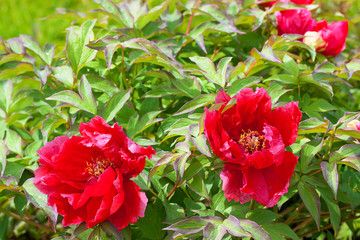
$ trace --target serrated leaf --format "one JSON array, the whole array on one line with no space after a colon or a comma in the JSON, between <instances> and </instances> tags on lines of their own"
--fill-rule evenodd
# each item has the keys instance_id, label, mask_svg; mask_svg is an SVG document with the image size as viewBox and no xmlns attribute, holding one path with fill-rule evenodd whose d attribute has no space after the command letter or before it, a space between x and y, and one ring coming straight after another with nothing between
<instances>
[{"instance_id":1,"label":"serrated leaf","mask_svg":"<svg viewBox=\"0 0 360 240\"><path fill-rule=\"evenodd\" d=\"M68 31L66 38L66 53L71 65L74 72L76 77L79 71L85 64L93 59L96 55L97 51L90 48L86 46L93 38L93 34L92 30L96 22L96 18L85 22L81 25L80 29L78 29L71 27Z\"/></svg>"},{"instance_id":2,"label":"serrated leaf","mask_svg":"<svg viewBox=\"0 0 360 240\"><path fill-rule=\"evenodd\" d=\"M319 196L313 187L309 185L302 181L300 181L298 185L298 188L299 194L305 206L309 211L311 215L314 219L319 230L320 226L320 215L321 205Z\"/></svg>"},{"instance_id":3,"label":"serrated leaf","mask_svg":"<svg viewBox=\"0 0 360 240\"><path fill-rule=\"evenodd\" d=\"M197 108L205 106L215 101L216 94L205 94L201 95L182 106L174 115L174 116L186 113L188 113L197 109Z\"/></svg>"},{"instance_id":4,"label":"serrated leaf","mask_svg":"<svg viewBox=\"0 0 360 240\"><path fill-rule=\"evenodd\" d=\"M337 164L335 163L331 163L324 161L320 163L320 164L323 175L326 181L330 187L334 194L335 198L336 200L337 198L337 194L339 182L339 177L337 169Z\"/></svg>"},{"instance_id":5,"label":"serrated leaf","mask_svg":"<svg viewBox=\"0 0 360 240\"><path fill-rule=\"evenodd\" d=\"M47 196L39 191L35 186L33 182L33 178L30 178L24 182L23 187L25 191L26 195L28 199L32 204L38 208L42 209L48 216L49 217L52 228L55 229L58 214L54 210L53 208L47 205Z\"/></svg>"},{"instance_id":6,"label":"serrated leaf","mask_svg":"<svg viewBox=\"0 0 360 240\"><path fill-rule=\"evenodd\" d=\"M115 116L118 111L123 107L126 102L130 97L130 95L131 89L130 89L120 92L114 94L104 107L102 114L103 117L106 122L111 121Z\"/></svg>"}]
</instances>

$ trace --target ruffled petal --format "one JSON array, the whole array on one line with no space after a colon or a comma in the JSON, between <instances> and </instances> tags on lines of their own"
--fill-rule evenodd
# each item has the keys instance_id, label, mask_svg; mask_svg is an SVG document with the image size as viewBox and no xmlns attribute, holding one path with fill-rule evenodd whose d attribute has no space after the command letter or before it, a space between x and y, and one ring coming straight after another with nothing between
<instances>
[{"instance_id":1,"label":"ruffled petal","mask_svg":"<svg viewBox=\"0 0 360 240\"><path fill-rule=\"evenodd\" d=\"M124 202L120 209L107 219L112 222L117 228L119 230L125 227L130 223L133 223L137 221L139 217L143 217L145 212L146 205L148 200L144 192L140 192L140 187L134 182L130 180L124 180L124 187L125 197Z\"/></svg>"},{"instance_id":2,"label":"ruffled petal","mask_svg":"<svg viewBox=\"0 0 360 240\"><path fill-rule=\"evenodd\" d=\"M275 108L269 115L268 119L268 123L278 129L282 137L283 143L284 141L285 146L288 146L295 142L297 135L299 123L302 117L300 110L297 102L291 102L286 105L281 107Z\"/></svg>"},{"instance_id":3,"label":"ruffled petal","mask_svg":"<svg viewBox=\"0 0 360 240\"><path fill-rule=\"evenodd\" d=\"M241 170L234 168L231 167L231 165L225 165L224 169L221 171L220 176L223 182L222 188L226 197L228 201L234 200L243 204L251 200L252 199L251 195L242 192L241 189L243 186L243 175L241 171Z\"/></svg>"},{"instance_id":4,"label":"ruffled petal","mask_svg":"<svg viewBox=\"0 0 360 240\"><path fill-rule=\"evenodd\" d=\"M297 162L297 157L292 153L288 151L284 153L284 158L281 165L277 166L275 164L267 168L261 169L257 169L253 167L248 168L243 170L243 175L244 187L240 190L244 193L250 194L255 200L261 204L269 207L273 207L277 202L282 195L288 191L289 183L294 171L295 166Z\"/></svg>"}]
</instances>

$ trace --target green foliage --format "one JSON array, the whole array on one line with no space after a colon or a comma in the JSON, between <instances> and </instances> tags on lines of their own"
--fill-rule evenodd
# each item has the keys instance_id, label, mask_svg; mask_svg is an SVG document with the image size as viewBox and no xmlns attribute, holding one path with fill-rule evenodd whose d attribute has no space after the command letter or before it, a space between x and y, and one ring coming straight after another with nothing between
<instances>
[{"instance_id":1,"label":"green foliage","mask_svg":"<svg viewBox=\"0 0 360 240\"><path fill-rule=\"evenodd\" d=\"M359 118L360 102L359 6L358 1L333 1L317 0L310 6L315 16L333 21L347 19L351 25L346 48L340 55L327 58L301 41L301 35L276 36L274 12L283 9L300 7L293 4L278 4L268 10L260 9L254 0L238 1L149 0L123 1L102 0L62 1L64 9L53 10L59 3L52 2L43 9L43 1L0 1L0 29L2 29L0 41L0 134L0 239L51 239L112 239L258 239L347 239L360 237L360 157L360 131L347 126L351 121ZM144 172L134 180L146 194L149 200L144 217L119 232L108 220L88 230L84 224L63 228L56 212L46 204L46 197L33 184L34 171L39 167L36 151L56 137L78 135L78 124L86 121L99 114L110 124L117 123L122 126L129 137L139 144L153 146L157 154L146 164ZM225 199L219 174L224 163L213 154L204 134L204 108L218 108L214 98L221 89L233 96L246 88L266 87L275 107L291 101L297 101L303 116L295 143L287 148L299 157L288 191L273 208L267 208L255 202L243 204ZM232 99L224 110L236 104ZM31 22L32 31L24 22ZM40 17L48 17L40 22Z\"/></svg>"}]
</instances>

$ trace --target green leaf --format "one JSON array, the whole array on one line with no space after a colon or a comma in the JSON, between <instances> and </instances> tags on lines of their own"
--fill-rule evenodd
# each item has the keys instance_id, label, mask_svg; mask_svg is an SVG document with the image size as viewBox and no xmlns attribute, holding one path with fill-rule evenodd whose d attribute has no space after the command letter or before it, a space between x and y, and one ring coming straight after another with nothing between
<instances>
[{"instance_id":1,"label":"green leaf","mask_svg":"<svg viewBox=\"0 0 360 240\"><path fill-rule=\"evenodd\" d=\"M11 68L5 68L5 70L1 71L0 74L0 79L10 79L29 72L34 72L34 69L32 65L28 63L20 62L15 67Z\"/></svg>"},{"instance_id":2,"label":"green leaf","mask_svg":"<svg viewBox=\"0 0 360 240\"><path fill-rule=\"evenodd\" d=\"M22 156L22 140L18 133L10 129L7 130L7 131L5 143L9 150Z\"/></svg>"},{"instance_id":3,"label":"green leaf","mask_svg":"<svg viewBox=\"0 0 360 240\"><path fill-rule=\"evenodd\" d=\"M38 208L42 209L45 213L49 217L52 228L55 229L58 214L54 210L53 208L47 205L47 196L39 191L35 186L33 182L33 178L26 180L23 185L26 195L28 199L32 204Z\"/></svg>"},{"instance_id":4,"label":"green leaf","mask_svg":"<svg viewBox=\"0 0 360 240\"><path fill-rule=\"evenodd\" d=\"M66 121L66 120L59 116L54 114L49 114L42 124L41 130L43 137L43 141L45 144L48 140L49 135L57 128L61 125L67 122Z\"/></svg>"},{"instance_id":5,"label":"green leaf","mask_svg":"<svg viewBox=\"0 0 360 240\"><path fill-rule=\"evenodd\" d=\"M153 167L150 171L148 175L148 181L150 181L153 176L157 173L158 173L160 168L168 164L169 163L178 156L179 156L179 154L175 154L169 153L170 154L166 154L156 161L155 165Z\"/></svg>"},{"instance_id":6,"label":"green leaf","mask_svg":"<svg viewBox=\"0 0 360 240\"><path fill-rule=\"evenodd\" d=\"M214 83L220 85L218 86L224 87L226 82L226 72L228 65L228 64L231 60L232 59L228 57L221 59L217 67L217 71L214 64L209 58L197 56L193 56L195 57L190 57L190 60L196 63L199 68L200 68L201 72L207 80Z\"/></svg>"},{"instance_id":7,"label":"green leaf","mask_svg":"<svg viewBox=\"0 0 360 240\"><path fill-rule=\"evenodd\" d=\"M27 206L27 198L22 195L17 194L14 199L14 201L15 207L20 217L22 218L25 210Z\"/></svg>"},{"instance_id":8,"label":"green leaf","mask_svg":"<svg viewBox=\"0 0 360 240\"><path fill-rule=\"evenodd\" d=\"M302 181L300 181L298 185L298 188L299 194L306 207L309 211L311 215L314 219L319 230L320 226L320 215L321 205L319 196L313 187L309 185Z\"/></svg>"},{"instance_id":9,"label":"green leaf","mask_svg":"<svg viewBox=\"0 0 360 240\"><path fill-rule=\"evenodd\" d=\"M67 65L63 65L65 66L56 67L52 69L53 71L54 77L59 81L70 87L73 86L74 82L74 78L72 68Z\"/></svg>"},{"instance_id":10,"label":"green leaf","mask_svg":"<svg viewBox=\"0 0 360 240\"><path fill-rule=\"evenodd\" d=\"M351 167L360 172L360 158L358 157L347 157L337 162L338 164L342 164L347 165Z\"/></svg>"},{"instance_id":11,"label":"green leaf","mask_svg":"<svg viewBox=\"0 0 360 240\"><path fill-rule=\"evenodd\" d=\"M162 230L164 226L163 222L165 221L166 213L165 214L165 209L163 205L159 199L158 199L153 203L148 205L146 208L144 217L139 219L136 224L139 228L140 230L146 238L147 239L154 239L152 240L164 239L165 234L166 232Z\"/></svg>"},{"instance_id":12,"label":"green leaf","mask_svg":"<svg viewBox=\"0 0 360 240\"><path fill-rule=\"evenodd\" d=\"M321 196L324 200L329 210L331 222L335 232L338 232L340 227L341 217L341 211L336 200L333 199L332 195L330 190L328 191L323 188L318 188L318 189L320 192Z\"/></svg>"},{"instance_id":13,"label":"green leaf","mask_svg":"<svg viewBox=\"0 0 360 240\"><path fill-rule=\"evenodd\" d=\"M151 9L145 13L138 17L138 18L135 23L135 26L140 29L143 29L144 26L150 22L153 21L157 20L159 17L167 7L169 5L169 1L166 1L161 4Z\"/></svg>"},{"instance_id":14,"label":"green leaf","mask_svg":"<svg viewBox=\"0 0 360 240\"><path fill-rule=\"evenodd\" d=\"M212 155L209 148L207 144L207 140L204 134L202 134L196 137L190 137L190 140L199 151L203 154L208 157L212 157Z\"/></svg>"},{"instance_id":15,"label":"green leaf","mask_svg":"<svg viewBox=\"0 0 360 240\"><path fill-rule=\"evenodd\" d=\"M152 89L146 93L143 97L150 97L157 98L161 98L165 96L173 95L177 95L181 93L179 90L165 86L159 86L159 87Z\"/></svg>"},{"instance_id":16,"label":"green leaf","mask_svg":"<svg viewBox=\"0 0 360 240\"><path fill-rule=\"evenodd\" d=\"M200 196L204 198L208 201L211 202L211 200L207 189L205 185L202 176L198 174L197 174L191 179L192 180L187 182L187 186L196 193Z\"/></svg>"},{"instance_id":17,"label":"green leaf","mask_svg":"<svg viewBox=\"0 0 360 240\"><path fill-rule=\"evenodd\" d=\"M74 92L69 90L62 91L54 94L47 98L45 99L50 100L54 100L66 103L83 110L92 113L96 115L97 111L97 107L96 102L91 90L91 87L85 76L84 74L80 81L79 86L79 90L80 96Z\"/></svg>"},{"instance_id":18,"label":"green leaf","mask_svg":"<svg viewBox=\"0 0 360 240\"><path fill-rule=\"evenodd\" d=\"M221 224L216 224L208 223L203 230L203 240L222 240L224 235L226 234L226 230L224 226Z\"/></svg>"},{"instance_id":19,"label":"green leaf","mask_svg":"<svg viewBox=\"0 0 360 240\"><path fill-rule=\"evenodd\" d=\"M174 165L174 169L176 173L177 178L176 181L176 185L179 185L182 181L184 175L186 163L188 159L191 154L191 152L186 153L182 154L176 158L175 159L173 165Z\"/></svg>"},{"instance_id":20,"label":"green leaf","mask_svg":"<svg viewBox=\"0 0 360 240\"><path fill-rule=\"evenodd\" d=\"M266 224L274 222L280 215L269 210L265 209L254 209L246 214L246 218L255 222L261 225L264 224Z\"/></svg>"},{"instance_id":21,"label":"green leaf","mask_svg":"<svg viewBox=\"0 0 360 240\"><path fill-rule=\"evenodd\" d=\"M5 144L3 140L0 140L0 176L4 176L3 175L6 165L6 153L7 149Z\"/></svg>"},{"instance_id":22,"label":"green leaf","mask_svg":"<svg viewBox=\"0 0 360 240\"><path fill-rule=\"evenodd\" d=\"M250 87L251 86L259 83L261 79L261 77L255 76L249 76L251 77L247 77L240 79L236 80L228 87L228 91L227 92L230 96L234 96L235 95L242 89L246 87Z\"/></svg>"},{"instance_id":23,"label":"green leaf","mask_svg":"<svg viewBox=\"0 0 360 240\"><path fill-rule=\"evenodd\" d=\"M300 152L300 168L303 173L307 173L309 169L308 167L315 155L321 150L323 143L323 139L321 139L319 138L306 143L307 144L304 144Z\"/></svg>"},{"instance_id":24,"label":"green leaf","mask_svg":"<svg viewBox=\"0 0 360 240\"><path fill-rule=\"evenodd\" d=\"M205 227L208 222L204 219L199 216L194 216L180 221L173 224L168 227L164 228L164 230L169 230L178 232L184 234L191 234L196 233L200 231Z\"/></svg>"},{"instance_id":25,"label":"green leaf","mask_svg":"<svg viewBox=\"0 0 360 240\"><path fill-rule=\"evenodd\" d=\"M248 220L238 219L230 215L227 219L224 220L224 225L226 229L232 236L239 237L252 237L256 240L271 240L269 235L256 223L252 221Z\"/></svg>"},{"instance_id":26,"label":"green leaf","mask_svg":"<svg viewBox=\"0 0 360 240\"><path fill-rule=\"evenodd\" d=\"M131 88L114 94L108 102L103 109L102 114L103 117L106 122L111 121L115 116L118 111L123 107L126 102L130 97Z\"/></svg>"},{"instance_id":27,"label":"green leaf","mask_svg":"<svg viewBox=\"0 0 360 240\"><path fill-rule=\"evenodd\" d=\"M335 163L331 163L324 161L320 163L320 164L323 175L326 181L330 187L334 194L335 198L336 200L337 198L337 194L339 182L339 178L337 168L337 164Z\"/></svg>"},{"instance_id":28,"label":"green leaf","mask_svg":"<svg viewBox=\"0 0 360 240\"><path fill-rule=\"evenodd\" d=\"M92 89L96 89L101 91L111 97L115 94L120 91L115 85L108 80L102 77L95 75L87 75L87 79L90 84L92 88Z\"/></svg>"},{"instance_id":29,"label":"green leaf","mask_svg":"<svg viewBox=\"0 0 360 240\"><path fill-rule=\"evenodd\" d=\"M127 134L129 138L133 138L135 136L139 133L143 131L147 128L151 126L153 124L163 119L155 118L159 113L160 115L161 111L151 111L153 112L148 112L142 116L140 120L139 119L139 115L135 112L131 117L129 121L127 130Z\"/></svg>"},{"instance_id":30,"label":"green leaf","mask_svg":"<svg viewBox=\"0 0 360 240\"><path fill-rule=\"evenodd\" d=\"M44 50L42 50L40 45L37 40L36 40L30 36L24 35L20 35L20 37L25 47L29 49L39 56L47 65L51 65L52 60L54 56L55 51L55 47L54 46L50 44L46 44L44 47Z\"/></svg>"},{"instance_id":31,"label":"green leaf","mask_svg":"<svg viewBox=\"0 0 360 240\"><path fill-rule=\"evenodd\" d=\"M283 238L284 239L281 235L283 235L290 238L294 240L300 240L300 239L292 229L287 225L283 223L273 223L269 224L265 224L261 226L271 235L269 236L275 236L271 238L274 240L275 240Z\"/></svg>"},{"instance_id":32,"label":"green leaf","mask_svg":"<svg viewBox=\"0 0 360 240\"><path fill-rule=\"evenodd\" d=\"M96 22L96 19L92 19L87 21L82 24L80 28L71 27L68 31L66 38L66 53L76 77L77 77L79 71L83 66L94 58L95 58L97 51L90 48L86 46L93 38L93 34L92 30Z\"/></svg>"},{"instance_id":33,"label":"green leaf","mask_svg":"<svg viewBox=\"0 0 360 240\"><path fill-rule=\"evenodd\" d=\"M298 64L290 57L286 54L285 54L283 58L283 64L280 64L281 67L285 70L291 74L295 77L298 77L299 73L299 71Z\"/></svg>"},{"instance_id":34,"label":"green leaf","mask_svg":"<svg viewBox=\"0 0 360 240\"><path fill-rule=\"evenodd\" d=\"M123 239L120 233L116 227L108 220L105 221L101 223L100 224L101 229L113 237L114 237L115 240L121 240Z\"/></svg>"},{"instance_id":35,"label":"green leaf","mask_svg":"<svg viewBox=\"0 0 360 240\"><path fill-rule=\"evenodd\" d=\"M214 102L215 100L216 94L205 94L201 95L182 106L174 115L174 116L179 115L193 111L200 107L202 107Z\"/></svg>"},{"instance_id":36,"label":"green leaf","mask_svg":"<svg viewBox=\"0 0 360 240\"><path fill-rule=\"evenodd\" d=\"M345 158L359 156L360 154L360 145L358 144L348 144L344 145L338 150L329 155L329 162L336 162L340 160Z\"/></svg>"}]
</instances>

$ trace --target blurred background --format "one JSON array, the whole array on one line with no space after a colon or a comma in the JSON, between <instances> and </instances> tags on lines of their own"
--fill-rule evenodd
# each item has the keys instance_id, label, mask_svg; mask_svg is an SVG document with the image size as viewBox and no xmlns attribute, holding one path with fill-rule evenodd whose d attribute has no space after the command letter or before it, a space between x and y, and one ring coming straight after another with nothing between
<instances>
[{"instance_id":1,"label":"blurred background","mask_svg":"<svg viewBox=\"0 0 360 240\"><path fill-rule=\"evenodd\" d=\"M21 34L30 35L39 41L42 46L46 43L51 43L55 45L59 42L63 42L66 35L65 29L70 26L71 22L76 19L76 13L71 13L68 17L60 16L57 10L62 11L61 9L68 9L73 11L86 12L97 7L93 0L0 0L0 36L4 39L15 37L17 37Z\"/></svg>"}]
</instances>

